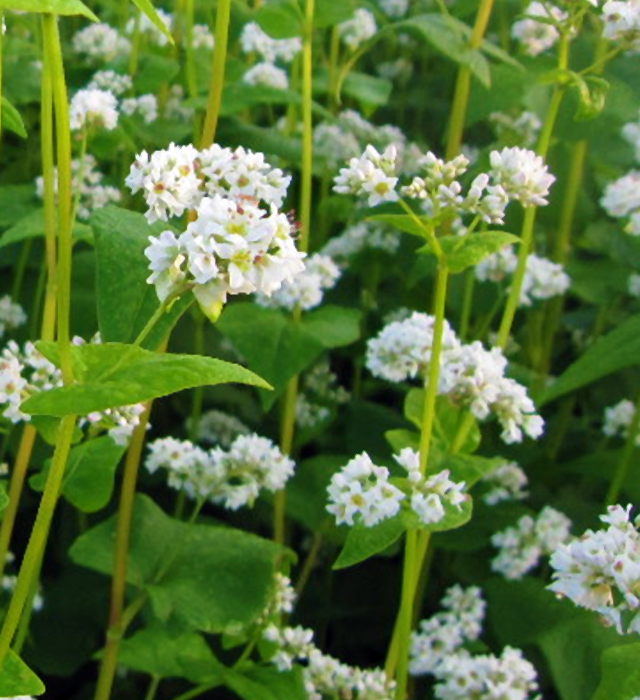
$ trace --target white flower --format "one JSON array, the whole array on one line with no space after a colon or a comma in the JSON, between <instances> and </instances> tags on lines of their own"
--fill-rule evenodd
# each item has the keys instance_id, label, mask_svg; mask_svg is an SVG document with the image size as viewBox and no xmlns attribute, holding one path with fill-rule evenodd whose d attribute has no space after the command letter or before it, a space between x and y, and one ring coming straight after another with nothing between
<instances>
[{"instance_id":1,"label":"white flower","mask_svg":"<svg viewBox=\"0 0 640 700\"><path fill-rule=\"evenodd\" d=\"M634 417L636 410L634 404L628 400L622 400L617 404L605 409L603 426L602 429L604 434L608 436L619 436L627 439L629 428ZM640 445L640 435L635 438L635 445Z\"/></svg>"},{"instance_id":2,"label":"white flower","mask_svg":"<svg viewBox=\"0 0 640 700\"><path fill-rule=\"evenodd\" d=\"M600 203L610 216L617 218L622 218L630 215L630 220L625 228L626 232L632 235L640 235L640 171L631 171L624 176L613 182L608 184Z\"/></svg>"},{"instance_id":3,"label":"white flower","mask_svg":"<svg viewBox=\"0 0 640 700\"><path fill-rule=\"evenodd\" d=\"M112 92L96 89L88 89L77 92L71 101L69 109L70 129L75 130L96 127L112 130L117 126L118 116L117 101Z\"/></svg>"},{"instance_id":4,"label":"white flower","mask_svg":"<svg viewBox=\"0 0 640 700\"><path fill-rule=\"evenodd\" d=\"M627 288L630 295L636 297L640 297L640 275L634 273L630 275L627 281Z\"/></svg>"},{"instance_id":5,"label":"white flower","mask_svg":"<svg viewBox=\"0 0 640 700\"><path fill-rule=\"evenodd\" d=\"M194 49L204 48L210 50L214 49L214 37L210 29L207 25L195 24L192 29L192 45ZM184 41L186 45L187 38L185 33Z\"/></svg>"},{"instance_id":6,"label":"white flower","mask_svg":"<svg viewBox=\"0 0 640 700\"><path fill-rule=\"evenodd\" d=\"M489 119L499 139L509 145L519 145L525 148L528 148L534 145L537 139L542 123L536 114L528 111L524 111L516 118L504 112L494 112L489 115Z\"/></svg>"},{"instance_id":7,"label":"white flower","mask_svg":"<svg viewBox=\"0 0 640 700\"><path fill-rule=\"evenodd\" d=\"M386 468L374 465L370 458L365 452L353 459L332 477L328 490L330 503L327 507L328 512L336 516L337 524L345 523L353 526L356 518L366 526L371 526L398 513L404 494L388 481L389 473Z\"/></svg>"},{"instance_id":8,"label":"white flower","mask_svg":"<svg viewBox=\"0 0 640 700\"><path fill-rule=\"evenodd\" d=\"M380 7L385 14L389 17L395 19L402 17L406 14L409 6L409 0L379 0Z\"/></svg>"},{"instance_id":9,"label":"white flower","mask_svg":"<svg viewBox=\"0 0 640 700\"><path fill-rule=\"evenodd\" d=\"M144 122L148 124L156 120L158 115L158 103L155 95L148 94L132 98L127 98L122 101L120 106L123 114L130 116L138 114Z\"/></svg>"},{"instance_id":10,"label":"white flower","mask_svg":"<svg viewBox=\"0 0 640 700\"><path fill-rule=\"evenodd\" d=\"M559 32L553 25L545 22L536 21L535 17L540 17L546 19L552 19L560 23L565 21L569 15L555 6L535 1L529 4L524 13L530 16L514 23L511 32L512 37L522 43L525 52L530 55L535 56L553 46L559 38Z\"/></svg>"},{"instance_id":11,"label":"white flower","mask_svg":"<svg viewBox=\"0 0 640 700\"><path fill-rule=\"evenodd\" d=\"M127 55L131 48L130 42L119 35L115 29L104 23L92 24L76 33L72 40L74 52L84 54L94 62L108 62L120 55Z\"/></svg>"},{"instance_id":12,"label":"white flower","mask_svg":"<svg viewBox=\"0 0 640 700\"><path fill-rule=\"evenodd\" d=\"M354 17L337 25L337 29L340 37L346 46L353 52L359 45L373 36L377 31L377 27L374 16L370 11L360 8L355 10Z\"/></svg>"},{"instance_id":13,"label":"white flower","mask_svg":"<svg viewBox=\"0 0 640 700\"><path fill-rule=\"evenodd\" d=\"M491 169L490 174L495 182L503 187L510 199L516 199L524 206L539 206L549 204L545 198L548 194L551 184L557 179L550 174L542 158L530 150L514 147L512 148L505 148L501 151L492 151L490 155Z\"/></svg>"},{"instance_id":14,"label":"white flower","mask_svg":"<svg viewBox=\"0 0 640 700\"><path fill-rule=\"evenodd\" d=\"M343 194L368 195L368 205L372 206L387 201L395 201L399 198L395 188L398 181L398 177L393 177L395 170L395 163L397 152L394 146L388 146L382 154L378 153L373 146L368 145L363 155L359 158L352 158L349 162L349 167L340 169L340 174L335 178L334 191Z\"/></svg>"},{"instance_id":15,"label":"white flower","mask_svg":"<svg viewBox=\"0 0 640 700\"><path fill-rule=\"evenodd\" d=\"M282 90L288 89L288 78L285 71L271 63L267 62L262 62L255 65L246 72L243 77L243 82L252 85L260 85Z\"/></svg>"},{"instance_id":16,"label":"white flower","mask_svg":"<svg viewBox=\"0 0 640 700\"><path fill-rule=\"evenodd\" d=\"M517 264L517 258L511 246L506 246L485 258L475 266L475 275L478 280L483 281L492 281L497 282L502 281L507 275L512 275L516 268Z\"/></svg>"},{"instance_id":17,"label":"white flower","mask_svg":"<svg viewBox=\"0 0 640 700\"><path fill-rule=\"evenodd\" d=\"M400 237L396 231L389 226L380 223L363 221L350 226L340 235L330 239L324 247L322 253L337 261L340 265L345 265L350 258L367 249L381 250L390 254L397 252L400 244Z\"/></svg>"},{"instance_id":18,"label":"white flower","mask_svg":"<svg viewBox=\"0 0 640 700\"><path fill-rule=\"evenodd\" d=\"M640 161L640 121L625 124L623 127L622 132L623 137L635 148L635 157L637 161Z\"/></svg>"},{"instance_id":19,"label":"white flower","mask_svg":"<svg viewBox=\"0 0 640 700\"><path fill-rule=\"evenodd\" d=\"M167 46L168 40L164 33L144 14L140 12L134 17L130 18L125 26L125 33L130 36L134 34L137 24L137 31L155 43L159 46ZM171 32L173 23L172 15L158 8L154 8L160 21L165 27L168 32Z\"/></svg>"},{"instance_id":20,"label":"white flower","mask_svg":"<svg viewBox=\"0 0 640 700\"><path fill-rule=\"evenodd\" d=\"M528 493L525 489L528 483L526 475L516 462L505 462L481 478L480 482L489 488L482 496L482 500L488 505L494 505L501 502L512 500L521 500L527 497Z\"/></svg>"},{"instance_id":21,"label":"white flower","mask_svg":"<svg viewBox=\"0 0 640 700\"><path fill-rule=\"evenodd\" d=\"M301 50L302 46L301 39L296 37L289 39L274 39L269 36L254 22L250 22L244 26L240 38L241 46L244 53L249 53L254 52L258 53L265 62L272 63L279 59L285 63L290 63Z\"/></svg>"},{"instance_id":22,"label":"white flower","mask_svg":"<svg viewBox=\"0 0 640 700\"><path fill-rule=\"evenodd\" d=\"M0 338L3 336L6 330L12 330L22 325L26 322L27 318L26 314L20 304L13 302L9 295L0 296Z\"/></svg>"},{"instance_id":23,"label":"white flower","mask_svg":"<svg viewBox=\"0 0 640 700\"><path fill-rule=\"evenodd\" d=\"M602 19L604 23L603 37L615 42L623 42L629 44L631 49L637 51L640 47L640 0L610 0L604 4L602 11Z\"/></svg>"},{"instance_id":24,"label":"white flower","mask_svg":"<svg viewBox=\"0 0 640 700\"><path fill-rule=\"evenodd\" d=\"M128 75L120 74L112 70L102 70L95 73L87 86L87 89L96 89L110 92L116 96L120 96L132 88L132 80Z\"/></svg>"},{"instance_id":25,"label":"white flower","mask_svg":"<svg viewBox=\"0 0 640 700\"><path fill-rule=\"evenodd\" d=\"M197 426L197 440L207 443L217 444L226 449L228 449L238 435L245 435L250 434L250 430L247 426L234 416L218 410L212 409L202 414ZM191 421L187 420L187 427L191 430Z\"/></svg>"},{"instance_id":26,"label":"white flower","mask_svg":"<svg viewBox=\"0 0 640 700\"><path fill-rule=\"evenodd\" d=\"M563 294L568 290L571 281L561 265L531 253L527 258L524 277L521 289L519 302L521 306L531 306L534 300L542 300Z\"/></svg>"}]
</instances>

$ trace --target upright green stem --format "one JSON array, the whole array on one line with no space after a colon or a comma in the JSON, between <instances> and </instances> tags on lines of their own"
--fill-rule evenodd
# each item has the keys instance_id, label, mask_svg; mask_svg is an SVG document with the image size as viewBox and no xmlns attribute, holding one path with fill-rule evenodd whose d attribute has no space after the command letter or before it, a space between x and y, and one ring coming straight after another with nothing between
<instances>
[{"instance_id":1,"label":"upright green stem","mask_svg":"<svg viewBox=\"0 0 640 700\"><path fill-rule=\"evenodd\" d=\"M186 61L185 68L187 87L189 97L194 98L198 95L194 52L193 45L194 6L194 0L185 0L184 8L185 20Z\"/></svg>"},{"instance_id":2,"label":"upright green stem","mask_svg":"<svg viewBox=\"0 0 640 700\"><path fill-rule=\"evenodd\" d=\"M3 19L3 12L0 8L0 95L2 95L2 84L3 74L2 70L3 58L3 35L2 31ZM2 124L2 103L0 99L0 144L1 146Z\"/></svg>"},{"instance_id":3,"label":"upright green stem","mask_svg":"<svg viewBox=\"0 0 640 700\"><path fill-rule=\"evenodd\" d=\"M300 231L298 241L298 248L304 252L308 251L312 195L312 163L313 157L312 140L313 136L312 115L312 51L314 0L306 0L302 42L302 116L303 126L300 197ZM295 410L297 399L299 378L295 375L288 383L283 401L283 411L281 423L281 433L280 446L283 453L290 454L293 442L295 422ZM285 511L286 499L285 490L275 493L274 504L274 540L283 544L285 537ZM295 308L293 322L298 322L300 318L300 308Z\"/></svg>"},{"instance_id":4,"label":"upright green stem","mask_svg":"<svg viewBox=\"0 0 640 700\"><path fill-rule=\"evenodd\" d=\"M209 90L206 113L201 140L200 148L208 148L214 143L224 83L230 14L231 0L218 0L216 16L215 37Z\"/></svg>"},{"instance_id":5,"label":"upright green stem","mask_svg":"<svg viewBox=\"0 0 640 700\"><path fill-rule=\"evenodd\" d=\"M469 96L471 79L471 71L467 65L461 65L458 70L449 122L446 152L446 160L452 159L459 153L461 144ZM472 32L469 39L469 47L476 50L481 44L486 30L493 6L493 0L481 0Z\"/></svg>"},{"instance_id":6,"label":"upright green stem","mask_svg":"<svg viewBox=\"0 0 640 700\"><path fill-rule=\"evenodd\" d=\"M19 624L23 609L31 590L34 577L37 573L60 491L66 463L75 426L76 416L71 415L63 417L59 430L59 436L37 515L22 562L13 594L0 633L0 668L3 663Z\"/></svg>"},{"instance_id":7,"label":"upright green stem","mask_svg":"<svg viewBox=\"0 0 640 700\"><path fill-rule=\"evenodd\" d=\"M631 422L629 426L624 446L605 499L605 505L609 506L616 503L627 476L632 457L636 448L636 442L640 429L640 391L635 406L635 411Z\"/></svg>"},{"instance_id":8,"label":"upright green stem","mask_svg":"<svg viewBox=\"0 0 640 700\"><path fill-rule=\"evenodd\" d=\"M413 620L414 597L417 583L416 566L417 530L409 530L406 535L405 544L401 599L400 609L398 615L398 657L396 673L396 689L395 696L396 700L405 700L408 676L409 651L410 637Z\"/></svg>"},{"instance_id":9,"label":"upright green stem","mask_svg":"<svg viewBox=\"0 0 640 700\"><path fill-rule=\"evenodd\" d=\"M95 700L109 700L117 667L120 640L124 632L123 612L126 583L127 562L137 475L149 417L150 403L140 418L140 422L134 430L126 457L117 518L114 557L114 571L112 580L110 609L108 627L95 694Z\"/></svg>"},{"instance_id":10,"label":"upright green stem","mask_svg":"<svg viewBox=\"0 0 640 700\"><path fill-rule=\"evenodd\" d=\"M87 127L85 126L82 130L80 151L78 159L77 186L74 194L71 218L71 226L75 223L80 197L82 193L82 181L84 177L85 164L88 136Z\"/></svg>"},{"instance_id":11,"label":"upright green stem","mask_svg":"<svg viewBox=\"0 0 640 700\"><path fill-rule=\"evenodd\" d=\"M517 308L519 304L521 290L526 268L527 259L532 247L536 213L537 207L529 207L525 211L521 233L521 238L517 264L498 333L497 346L504 349L506 346ZM561 102L565 92L565 87L559 84L555 84L536 151L539 156L545 158L549 148L552 134ZM568 63L568 51L569 39L565 36L560 39L558 69L567 69Z\"/></svg>"}]
</instances>

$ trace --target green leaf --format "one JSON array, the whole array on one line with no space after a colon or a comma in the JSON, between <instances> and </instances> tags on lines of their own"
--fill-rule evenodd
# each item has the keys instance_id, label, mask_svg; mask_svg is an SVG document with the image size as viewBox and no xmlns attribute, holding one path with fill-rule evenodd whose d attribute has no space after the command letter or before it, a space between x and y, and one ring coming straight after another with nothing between
<instances>
[{"instance_id":1,"label":"green leaf","mask_svg":"<svg viewBox=\"0 0 640 700\"><path fill-rule=\"evenodd\" d=\"M23 138L27 139L27 133L21 116L17 109L2 95L2 126L12 132Z\"/></svg>"},{"instance_id":2,"label":"green leaf","mask_svg":"<svg viewBox=\"0 0 640 700\"><path fill-rule=\"evenodd\" d=\"M389 101L393 86L392 82L386 79L355 71L351 71L345 78L342 84L342 91L345 95L354 99L365 105L376 106L386 106Z\"/></svg>"},{"instance_id":3,"label":"green leaf","mask_svg":"<svg viewBox=\"0 0 640 700\"><path fill-rule=\"evenodd\" d=\"M314 337L326 348L333 348L346 346L358 341L361 332L360 325L362 313L359 309L342 307L331 305L326 305L302 315L302 325L306 333Z\"/></svg>"},{"instance_id":4,"label":"green leaf","mask_svg":"<svg viewBox=\"0 0 640 700\"><path fill-rule=\"evenodd\" d=\"M99 21L96 15L83 3L79 0L0 0L0 9L31 13L42 13L60 15L82 15L93 21Z\"/></svg>"},{"instance_id":5,"label":"green leaf","mask_svg":"<svg viewBox=\"0 0 640 700\"><path fill-rule=\"evenodd\" d=\"M131 637L121 642L118 663L132 670L163 678L183 678L195 684L208 684L214 682L219 676L221 684L225 668L215 657L202 636L192 632L176 632L158 623L137 632Z\"/></svg>"},{"instance_id":6,"label":"green leaf","mask_svg":"<svg viewBox=\"0 0 640 700\"><path fill-rule=\"evenodd\" d=\"M470 48L467 41L470 29L466 25L453 17L435 13L426 13L394 24L395 30L409 31L427 42L435 49L454 62L467 66L475 77L487 88L490 84L490 67L488 62L481 52Z\"/></svg>"},{"instance_id":7,"label":"green leaf","mask_svg":"<svg viewBox=\"0 0 640 700\"><path fill-rule=\"evenodd\" d=\"M443 506L445 513L444 517L437 522L426 525L420 522L416 513L411 510L406 510L401 512L401 516L405 524L405 529L421 529L432 533L450 531L461 527L471 520L473 509L473 500L469 495L466 500L459 506L455 506L445 502Z\"/></svg>"},{"instance_id":8,"label":"green leaf","mask_svg":"<svg viewBox=\"0 0 640 700\"><path fill-rule=\"evenodd\" d=\"M429 232L433 231L433 219L430 217L417 215L414 217L404 214L379 214L367 217L367 221L373 221L387 224L392 226L401 231L415 235L423 239L428 238Z\"/></svg>"},{"instance_id":9,"label":"green leaf","mask_svg":"<svg viewBox=\"0 0 640 700\"><path fill-rule=\"evenodd\" d=\"M38 209L31 212L22 218L4 233L0 239L0 248L13 244L20 243L26 240L45 236L44 209ZM83 241L89 243L93 243L93 230L89 225L78 222L74 222L72 234L74 242Z\"/></svg>"},{"instance_id":10,"label":"green leaf","mask_svg":"<svg viewBox=\"0 0 640 700\"><path fill-rule=\"evenodd\" d=\"M272 667L260 667L252 664L236 672L227 674L225 684L244 700L305 700L310 696L305 689L301 668L297 666L289 671L281 671Z\"/></svg>"},{"instance_id":11,"label":"green leaf","mask_svg":"<svg viewBox=\"0 0 640 700\"><path fill-rule=\"evenodd\" d=\"M571 365L550 387L538 403L539 406L561 396L591 383L621 369L640 363L640 315L635 315L622 323L615 329L606 335L597 339L576 362Z\"/></svg>"},{"instance_id":12,"label":"green leaf","mask_svg":"<svg viewBox=\"0 0 640 700\"><path fill-rule=\"evenodd\" d=\"M320 29L332 26L350 19L353 15L355 10L355 3L351 0L341 0L339 3L335 0L315 0L313 24L314 28Z\"/></svg>"},{"instance_id":13,"label":"green leaf","mask_svg":"<svg viewBox=\"0 0 640 700\"><path fill-rule=\"evenodd\" d=\"M345 568L361 562L385 550L399 539L406 530L406 525L400 513L393 517L386 519L371 527L358 523L351 527L347 536L344 546L332 568L336 570Z\"/></svg>"},{"instance_id":14,"label":"green leaf","mask_svg":"<svg viewBox=\"0 0 640 700\"><path fill-rule=\"evenodd\" d=\"M230 624L249 625L262 613L273 592L273 571L287 550L272 542L234 528L188 523L170 518L148 497L138 494L135 504L127 569L127 583L148 594L156 616L162 620L172 619L190 629L211 633L221 632ZM76 563L107 575L112 574L115 525L114 517L77 538L69 553Z\"/></svg>"},{"instance_id":15,"label":"green leaf","mask_svg":"<svg viewBox=\"0 0 640 700\"><path fill-rule=\"evenodd\" d=\"M415 450L419 449L420 436L419 432L401 429L397 429L393 430L389 430L385 432L385 438L391 447L394 453L398 453L404 448L409 447Z\"/></svg>"},{"instance_id":16,"label":"green leaf","mask_svg":"<svg viewBox=\"0 0 640 700\"><path fill-rule=\"evenodd\" d=\"M261 398L264 407L269 408L285 388L289 380L311 365L324 350L324 346L316 336L306 330L304 322L295 322L290 316L276 309L265 308L249 302L240 302L229 305L223 312L216 326L231 342L236 350L244 359L249 367L272 385L275 391L270 394L262 394Z\"/></svg>"},{"instance_id":17,"label":"green leaf","mask_svg":"<svg viewBox=\"0 0 640 700\"><path fill-rule=\"evenodd\" d=\"M36 429L38 433L47 444L54 446L57 444L61 419L48 416L33 416L30 422ZM79 442L85 436L80 428L75 427L72 438L72 444Z\"/></svg>"},{"instance_id":18,"label":"green leaf","mask_svg":"<svg viewBox=\"0 0 640 700\"><path fill-rule=\"evenodd\" d=\"M638 661L640 657L640 643L618 646L605 649L602 655L602 679L591 700L628 700L640 694L640 665Z\"/></svg>"},{"instance_id":19,"label":"green leaf","mask_svg":"<svg viewBox=\"0 0 640 700\"><path fill-rule=\"evenodd\" d=\"M5 698L13 698L14 696L37 695L44 693L45 687L42 682L29 668L12 650L8 650L7 656L5 658L0 669L0 697Z\"/></svg>"},{"instance_id":20,"label":"green leaf","mask_svg":"<svg viewBox=\"0 0 640 700\"><path fill-rule=\"evenodd\" d=\"M259 10L255 17L255 20L265 33L271 37L277 39L283 39L301 36L302 30L303 16L296 0L266 0L261 5Z\"/></svg>"},{"instance_id":21,"label":"green leaf","mask_svg":"<svg viewBox=\"0 0 640 700\"><path fill-rule=\"evenodd\" d=\"M0 514L5 509L9 501L8 496L6 492L6 486L4 482L0 482Z\"/></svg>"},{"instance_id":22,"label":"green leaf","mask_svg":"<svg viewBox=\"0 0 640 700\"><path fill-rule=\"evenodd\" d=\"M72 448L68 458L63 479L62 492L67 501L83 512L88 513L96 512L107 505L113 492L115 471L127 447L117 445L109 436L103 436L88 441ZM30 487L43 492L51 461L47 461L46 465L41 471L30 478Z\"/></svg>"},{"instance_id":23,"label":"green leaf","mask_svg":"<svg viewBox=\"0 0 640 700\"><path fill-rule=\"evenodd\" d=\"M156 353L120 343L90 344L71 348L76 366L86 367L83 382L54 389L34 395L21 405L26 413L61 417L65 415L86 415L92 412L146 401L198 386L235 382L268 388L268 384L258 376L238 365L203 356Z\"/></svg>"},{"instance_id":24,"label":"green leaf","mask_svg":"<svg viewBox=\"0 0 640 700\"><path fill-rule=\"evenodd\" d=\"M13 225L25 217L25 213L40 205L35 198L35 188L32 183L25 185L4 185L0 186L0 227L5 228Z\"/></svg>"},{"instance_id":25,"label":"green leaf","mask_svg":"<svg viewBox=\"0 0 640 700\"><path fill-rule=\"evenodd\" d=\"M575 121L585 121L590 120L598 116L602 111L605 105L605 98L610 86L607 80L597 76L588 76L584 78L573 72L572 86L577 90L579 100L578 107L574 115Z\"/></svg>"},{"instance_id":26,"label":"green leaf","mask_svg":"<svg viewBox=\"0 0 640 700\"><path fill-rule=\"evenodd\" d=\"M490 255L508 245L517 243L519 239L510 233L499 231L486 231L460 236L444 236L438 239L445 256L447 266L452 273L458 273L477 264ZM423 254L433 254L433 246L429 243L417 251Z\"/></svg>"},{"instance_id":27,"label":"green leaf","mask_svg":"<svg viewBox=\"0 0 640 700\"><path fill-rule=\"evenodd\" d=\"M147 283L149 262L143 252L149 243L149 235L158 235L167 228L166 222L158 222L150 227L144 215L112 206L96 210L91 217L91 224L94 230L97 261L97 306L100 333L103 341L132 342L144 327L160 305L154 286ZM144 347L156 348L172 327L191 299L187 296L177 301L144 341Z\"/></svg>"},{"instance_id":28,"label":"green leaf","mask_svg":"<svg viewBox=\"0 0 640 700\"><path fill-rule=\"evenodd\" d=\"M169 43L174 44L174 39L169 29L160 18L150 0L131 0L136 7L150 20L152 24L158 28L164 36L168 39Z\"/></svg>"}]
</instances>

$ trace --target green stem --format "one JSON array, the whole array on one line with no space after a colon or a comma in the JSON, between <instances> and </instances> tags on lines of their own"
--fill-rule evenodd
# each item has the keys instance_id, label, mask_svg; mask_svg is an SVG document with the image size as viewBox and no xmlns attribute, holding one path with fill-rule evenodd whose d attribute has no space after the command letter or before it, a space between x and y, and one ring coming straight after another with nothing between
<instances>
[{"instance_id":1,"label":"green stem","mask_svg":"<svg viewBox=\"0 0 640 700\"><path fill-rule=\"evenodd\" d=\"M305 559L297 581L295 587L295 593L299 599L307 583L318 556L322 542L322 534L317 531L314 534L312 544Z\"/></svg>"},{"instance_id":2,"label":"green stem","mask_svg":"<svg viewBox=\"0 0 640 700\"><path fill-rule=\"evenodd\" d=\"M154 700L160 683L162 679L162 676L153 675L150 681L148 689L144 700Z\"/></svg>"},{"instance_id":3,"label":"green stem","mask_svg":"<svg viewBox=\"0 0 640 700\"><path fill-rule=\"evenodd\" d=\"M12 646L12 650L18 655L20 655L28 634L33 609L34 601L40 586L40 580L44 551L43 551L37 566L25 604Z\"/></svg>"},{"instance_id":4,"label":"green stem","mask_svg":"<svg viewBox=\"0 0 640 700\"><path fill-rule=\"evenodd\" d=\"M45 59L45 64L50 72L55 110L57 155L58 193L58 264L57 268L58 298L57 338L63 382L67 384L74 382L71 361L70 337L71 263L72 246L71 231L71 145L69 125L68 100L57 19L54 15L44 14L42 23Z\"/></svg>"},{"instance_id":5,"label":"green stem","mask_svg":"<svg viewBox=\"0 0 640 700\"><path fill-rule=\"evenodd\" d=\"M471 78L471 71L467 65L461 65L458 70L448 129L448 135L445 159L450 160L459 154L461 144L470 90ZM493 6L493 0L481 0L476 16L475 22L469 40L469 49L476 50L481 44L486 30Z\"/></svg>"},{"instance_id":6,"label":"green stem","mask_svg":"<svg viewBox=\"0 0 640 700\"><path fill-rule=\"evenodd\" d=\"M18 302L20 301L22 286L27 264L33 245L33 239L27 239L21 247L19 255L15 265L14 276L10 294L13 301Z\"/></svg>"},{"instance_id":7,"label":"green stem","mask_svg":"<svg viewBox=\"0 0 640 700\"><path fill-rule=\"evenodd\" d=\"M280 449L283 454L290 455L292 451L295 426L295 412L298 390L299 376L295 375L288 383L284 394L280 434ZM273 529L273 540L280 544L284 544L285 538L285 519L286 493L284 489L275 493L274 498Z\"/></svg>"},{"instance_id":8,"label":"green stem","mask_svg":"<svg viewBox=\"0 0 640 700\"><path fill-rule=\"evenodd\" d=\"M204 149L209 147L214 143L224 83L230 14L231 0L218 0L216 15L215 38L207 107L200 147Z\"/></svg>"},{"instance_id":9,"label":"green stem","mask_svg":"<svg viewBox=\"0 0 640 700\"><path fill-rule=\"evenodd\" d=\"M626 436L625 443L612 480L606 496L605 503L608 506L616 503L618 499L628 473L629 468L636 446L636 440L638 436L640 428L640 391L635 406L635 411Z\"/></svg>"},{"instance_id":10,"label":"green stem","mask_svg":"<svg viewBox=\"0 0 640 700\"><path fill-rule=\"evenodd\" d=\"M203 694L209 690L213 689L219 686L221 683L220 681L216 682L200 685L176 697L172 700L189 700Z\"/></svg>"},{"instance_id":11,"label":"green stem","mask_svg":"<svg viewBox=\"0 0 640 700\"><path fill-rule=\"evenodd\" d=\"M0 95L2 95L3 65L3 34L2 30L3 20L3 12L0 8ZM1 147L2 125L2 102L0 98L0 145Z\"/></svg>"},{"instance_id":12,"label":"green stem","mask_svg":"<svg viewBox=\"0 0 640 700\"><path fill-rule=\"evenodd\" d=\"M133 77L137 71L139 53L140 51L141 36L140 25L140 11L135 11L135 17L133 33L131 44L131 51L129 56L128 71L128 76Z\"/></svg>"},{"instance_id":13,"label":"green stem","mask_svg":"<svg viewBox=\"0 0 640 700\"><path fill-rule=\"evenodd\" d=\"M120 641L125 630L123 610L126 582L127 562L137 476L150 412L151 404L148 404L144 412L140 417L140 421L134 430L126 456L116 526L116 535L114 553L114 561L109 619L105 645L101 662L94 700L109 700L117 667Z\"/></svg>"},{"instance_id":14,"label":"green stem","mask_svg":"<svg viewBox=\"0 0 640 700\"><path fill-rule=\"evenodd\" d=\"M80 198L82 191L82 182L84 175L86 150L88 138L87 128L86 126L82 128L81 143L78 163L77 186L73 201L71 217L71 225L75 223Z\"/></svg>"},{"instance_id":15,"label":"green stem","mask_svg":"<svg viewBox=\"0 0 640 700\"><path fill-rule=\"evenodd\" d=\"M185 16L185 25L186 57L185 68L187 88L189 97L194 98L198 96L195 61L193 45L194 6L194 0L185 0L184 12Z\"/></svg>"},{"instance_id":16,"label":"green stem","mask_svg":"<svg viewBox=\"0 0 640 700\"><path fill-rule=\"evenodd\" d=\"M20 569L16 585L0 633L0 668L3 663L19 624L23 609L26 602L45 547L50 526L58 499L76 420L76 416L70 415L63 418L60 425L58 441L54 453L42 498Z\"/></svg>"},{"instance_id":17,"label":"green stem","mask_svg":"<svg viewBox=\"0 0 640 700\"><path fill-rule=\"evenodd\" d=\"M410 637L413 620L413 613L414 597L417 580L416 571L417 531L409 530L406 535L400 609L398 615L398 656L396 672L396 687L395 696L396 700L405 700L408 676L409 651Z\"/></svg>"}]
</instances>

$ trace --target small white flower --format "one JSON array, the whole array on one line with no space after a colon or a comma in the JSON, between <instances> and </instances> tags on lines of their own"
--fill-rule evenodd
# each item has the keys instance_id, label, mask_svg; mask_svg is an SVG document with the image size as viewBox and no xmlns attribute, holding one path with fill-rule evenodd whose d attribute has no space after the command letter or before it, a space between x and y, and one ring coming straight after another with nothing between
<instances>
[{"instance_id":1,"label":"small white flower","mask_svg":"<svg viewBox=\"0 0 640 700\"><path fill-rule=\"evenodd\" d=\"M118 118L117 98L110 92L97 89L87 89L78 91L71 101L69 109L70 129L75 130L86 128L104 128L111 131L116 127Z\"/></svg>"},{"instance_id":2,"label":"small white flower","mask_svg":"<svg viewBox=\"0 0 640 700\"><path fill-rule=\"evenodd\" d=\"M262 62L255 65L246 72L243 77L243 82L252 85L260 85L282 90L288 89L288 78L285 71L271 63L266 62Z\"/></svg>"},{"instance_id":3,"label":"small white flower","mask_svg":"<svg viewBox=\"0 0 640 700\"><path fill-rule=\"evenodd\" d=\"M353 52L359 45L373 36L377 32L377 27L374 15L366 9L360 8L355 11L352 18L337 25L337 29L340 37L346 46Z\"/></svg>"}]
</instances>

